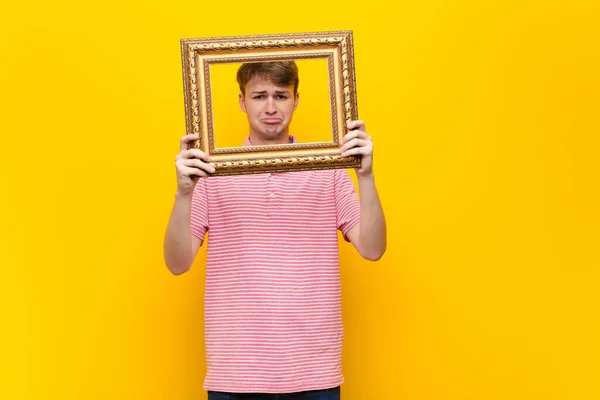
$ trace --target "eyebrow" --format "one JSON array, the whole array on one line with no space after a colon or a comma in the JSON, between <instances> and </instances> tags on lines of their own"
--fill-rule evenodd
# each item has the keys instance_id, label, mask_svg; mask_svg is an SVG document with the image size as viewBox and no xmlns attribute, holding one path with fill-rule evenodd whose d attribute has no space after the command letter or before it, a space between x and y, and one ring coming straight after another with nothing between
<instances>
[{"instance_id":1,"label":"eyebrow","mask_svg":"<svg viewBox=\"0 0 600 400\"><path fill-rule=\"evenodd\" d=\"M290 90L276 90L275 93L281 94L285 94L290 93ZM267 92L268 91L264 90L262 91L253 91L250 93L255 94L263 94Z\"/></svg>"}]
</instances>

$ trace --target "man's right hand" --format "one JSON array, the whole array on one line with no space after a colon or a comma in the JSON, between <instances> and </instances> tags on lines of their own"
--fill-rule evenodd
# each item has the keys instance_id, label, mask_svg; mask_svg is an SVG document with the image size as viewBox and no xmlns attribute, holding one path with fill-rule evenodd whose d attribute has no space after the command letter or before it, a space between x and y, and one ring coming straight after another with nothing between
<instances>
[{"instance_id":1,"label":"man's right hand","mask_svg":"<svg viewBox=\"0 0 600 400\"><path fill-rule=\"evenodd\" d=\"M197 179L201 177L206 177L211 173L215 172L215 168L206 163L210 162L210 157L199 149L192 148L188 150L188 144L198 139L198 135L194 134L190 134L182 137L180 143L180 153L176 156L175 161L177 176L177 195L192 195Z\"/></svg>"}]
</instances>

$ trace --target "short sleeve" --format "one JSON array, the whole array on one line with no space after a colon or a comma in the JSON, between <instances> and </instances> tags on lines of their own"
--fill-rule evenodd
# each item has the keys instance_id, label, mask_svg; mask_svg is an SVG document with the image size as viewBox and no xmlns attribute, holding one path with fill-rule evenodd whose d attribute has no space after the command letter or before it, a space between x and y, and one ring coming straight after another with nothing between
<instances>
[{"instance_id":1,"label":"short sleeve","mask_svg":"<svg viewBox=\"0 0 600 400\"><path fill-rule=\"evenodd\" d=\"M191 208L191 220L190 218L191 233L202 241L204 240L205 235L209 228L208 211L208 200L206 184L206 178L200 178L196 184L192 197Z\"/></svg>"},{"instance_id":2,"label":"short sleeve","mask_svg":"<svg viewBox=\"0 0 600 400\"><path fill-rule=\"evenodd\" d=\"M334 182L335 198L337 221L337 227L343 235L345 240L350 241L345 234L360 221L360 205L354 185L346 169L339 169L334 171Z\"/></svg>"}]
</instances>

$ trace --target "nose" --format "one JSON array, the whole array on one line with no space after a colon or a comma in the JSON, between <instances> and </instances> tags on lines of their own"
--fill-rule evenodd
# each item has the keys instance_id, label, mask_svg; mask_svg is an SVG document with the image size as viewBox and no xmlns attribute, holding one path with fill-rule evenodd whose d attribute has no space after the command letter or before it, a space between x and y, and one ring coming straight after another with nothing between
<instances>
[{"instance_id":1,"label":"nose","mask_svg":"<svg viewBox=\"0 0 600 400\"><path fill-rule=\"evenodd\" d=\"M270 97L269 97L268 101L267 99L266 112L268 114L275 114L277 111L274 99Z\"/></svg>"}]
</instances>

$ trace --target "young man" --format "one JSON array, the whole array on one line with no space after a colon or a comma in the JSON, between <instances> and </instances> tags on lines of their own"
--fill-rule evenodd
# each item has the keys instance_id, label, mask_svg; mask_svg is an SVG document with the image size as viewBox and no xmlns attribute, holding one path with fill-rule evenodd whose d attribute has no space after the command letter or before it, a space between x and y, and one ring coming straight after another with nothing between
<instances>
[{"instance_id":1,"label":"young man","mask_svg":"<svg viewBox=\"0 0 600 400\"><path fill-rule=\"evenodd\" d=\"M198 138L194 134L181 138L181 150L176 159L178 188L164 243L166 265L174 275L188 271L206 234L210 230L207 254L205 301L205 333L207 372L204 384L209 400L232 399L310 399L335 400L340 399L342 338L341 298L337 230L368 260L377 260L384 254L386 246L386 224L374 181L373 164L373 145L362 121L353 121L348 127L341 150L343 156L361 154L363 167L356 171L360 195L360 202L348 173L344 169L300 172L256 174L205 178L214 172L208 156L198 149L187 149L187 143ZM293 62L244 63L236 75L240 86L239 102L249 121L249 135L244 146L297 142L289 132L289 126L299 101L297 65Z\"/></svg>"}]
</instances>

